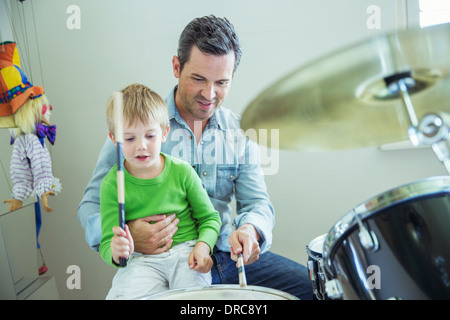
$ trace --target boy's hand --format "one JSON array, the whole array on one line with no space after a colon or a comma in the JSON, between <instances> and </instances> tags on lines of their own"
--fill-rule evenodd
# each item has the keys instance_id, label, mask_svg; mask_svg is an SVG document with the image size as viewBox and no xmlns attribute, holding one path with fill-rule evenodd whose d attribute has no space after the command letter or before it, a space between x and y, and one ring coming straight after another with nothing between
<instances>
[{"instance_id":1,"label":"boy's hand","mask_svg":"<svg viewBox=\"0 0 450 320\"><path fill-rule=\"evenodd\" d=\"M213 261L210 255L210 247L204 242L198 241L194 248L191 252L188 258L188 262L190 269L193 269L201 273L206 273L210 271L213 265Z\"/></svg>"},{"instance_id":2,"label":"boy's hand","mask_svg":"<svg viewBox=\"0 0 450 320\"><path fill-rule=\"evenodd\" d=\"M112 238L111 243L112 256L115 263L118 264L120 263L120 258L127 258L134 252L134 247L133 240L127 225L125 225L125 231L121 228L117 226L113 227L113 231L114 235Z\"/></svg>"}]
</instances>

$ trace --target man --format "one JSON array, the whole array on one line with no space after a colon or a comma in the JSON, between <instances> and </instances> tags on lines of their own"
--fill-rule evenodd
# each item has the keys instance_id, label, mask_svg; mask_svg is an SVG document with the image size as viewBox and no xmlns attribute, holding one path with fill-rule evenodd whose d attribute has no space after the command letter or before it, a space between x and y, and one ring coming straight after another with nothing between
<instances>
[{"instance_id":1,"label":"man","mask_svg":"<svg viewBox=\"0 0 450 320\"><path fill-rule=\"evenodd\" d=\"M239 129L239 116L221 106L229 91L233 76L241 59L241 48L233 26L225 19L209 16L195 19L188 24L181 34L177 55L172 60L174 76L178 79L178 84L167 98L171 131L161 151L189 162L199 174L211 200L222 219L222 227L213 255L214 265L212 271L213 284L234 284L239 282L236 265L237 255L242 253L246 269L247 284L272 288L293 294L301 299L312 299L312 287L306 267L268 251L272 241L272 231L274 223L274 210L267 194L259 159L258 146L245 137ZM95 171L78 210L79 221L86 230L86 240L94 249L101 238L99 212L99 189L102 178L116 162L114 145L107 140L101 152ZM177 230L178 219L172 214L163 214L127 222L135 243L135 251L149 254L167 251L172 243L171 238ZM232 220L232 210L229 203L236 198L236 217Z\"/></svg>"}]
</instances>

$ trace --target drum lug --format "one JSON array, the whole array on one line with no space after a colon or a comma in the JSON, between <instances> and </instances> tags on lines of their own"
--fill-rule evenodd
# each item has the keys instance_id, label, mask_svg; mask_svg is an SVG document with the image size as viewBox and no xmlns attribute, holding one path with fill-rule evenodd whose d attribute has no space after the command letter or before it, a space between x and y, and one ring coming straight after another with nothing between
<instances>
[{"instance_id":1,"label":"drum lug","mask_svg":"<svg viewBox=\"0 0 450 320\"><path fill-rule=\"evenodd\" d=\"M379 243L376 234L371 230L369 231L364 225L359 215L355 215L355 218L359 226L360 231L359 232L359 237L361 245L367 250L376 251L377 251L379 247Z\"/></svg>"},{"instance_id":2,"label":"drum lug","mask_svg":"<svg viewBox=\"0 0 450 320\"><path fill-rule=\"evenodd\" d=\"M327 296L331 299L342 299L344 293L341 285L338 279L333 279L325 282L325 290L327 294Z\"/></svg>"},{"instance_id":3,"label":"drum lug","mask_svg":"<svg viewBox=\"0 0 450 320\"><path fill-rule=\"evenodd\" d=\"M315 281L316 279L314 272L314 266L313 261L308 261L307 265L309 273L309 277L311 281Z\"/></svg>"}]
</instances>

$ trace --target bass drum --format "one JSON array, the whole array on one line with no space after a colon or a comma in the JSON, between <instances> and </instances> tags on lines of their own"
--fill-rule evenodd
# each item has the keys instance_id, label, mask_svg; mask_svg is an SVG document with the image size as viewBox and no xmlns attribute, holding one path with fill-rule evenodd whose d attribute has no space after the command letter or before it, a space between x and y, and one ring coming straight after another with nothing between
<instances>
[{"instance_id":1,"label":"bass drum","mask_svg":"<svg viewBox=\"0 0 450 320\"><path fill-rule=\"evenodd\" d=\"M430 299L450 299L450 176L430 178L403 186L379 195L356 207L335 224L325 239L323 258L327 277L326 290L329 297L335 299L409 299L413 300Z\"/></svg>"}]
</instances>

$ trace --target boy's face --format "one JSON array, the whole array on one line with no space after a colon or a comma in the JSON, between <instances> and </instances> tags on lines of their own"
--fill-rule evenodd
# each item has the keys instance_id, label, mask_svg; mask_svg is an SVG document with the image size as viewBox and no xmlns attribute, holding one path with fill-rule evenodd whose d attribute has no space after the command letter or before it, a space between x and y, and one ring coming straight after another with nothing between
<instances>
[{"instance_id":1,"label":"boy's face","mask_svg":"<svg viewBox=\"0 0 450 320\"><path fill-rule=\"evenodd\" d=\"M150 120L146 125L140 122L129 125L124 120L123 135L123 154L126 161L125 165L128 171L135 176L145 177L153 168L157 170L160 168L156 168L160 163L161 142L165 142L169 131L169 127L163 132L159 123Z\"/></svg>"}]
</instances>

